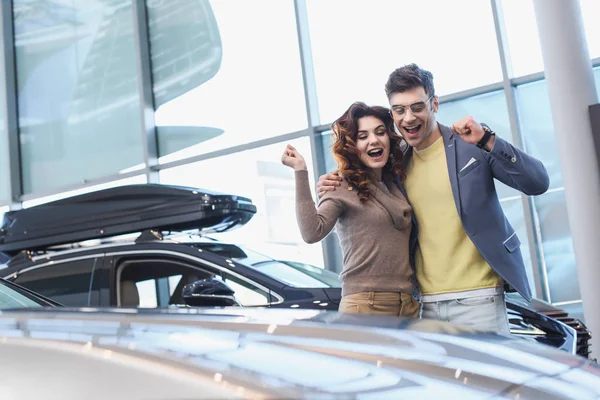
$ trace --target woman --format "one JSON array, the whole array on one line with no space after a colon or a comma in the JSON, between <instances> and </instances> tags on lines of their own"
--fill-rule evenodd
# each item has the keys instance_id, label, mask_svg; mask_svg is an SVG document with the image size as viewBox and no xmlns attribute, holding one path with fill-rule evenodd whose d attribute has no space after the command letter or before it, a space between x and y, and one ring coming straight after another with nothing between
<instances>
[{"instance_id":1,"label":"woman","mask_svg":"<svg viewBox=\"0 0 600 400\"><path fill-rule=\"evenodd\" d=\"M344 256L343 272L339 275L342 281L342 298L339 311L346 312L418 317L419 303L412 298L414 273L409 261L409 241L411 230L411 208L398 186L404 175L401 168L403 139L395 133L392 119L388 109L356 102L332 124L333 152L338 168L336 172L344 178L338 190L328 192L321 198L317 209L312 199L306 163L301 154L291 145L286 146L281 163L294 169L296 181L296 210L298 222L303 239L308 243L318 242L328 235L335 225Z\"/></svg>"}]
</instances>

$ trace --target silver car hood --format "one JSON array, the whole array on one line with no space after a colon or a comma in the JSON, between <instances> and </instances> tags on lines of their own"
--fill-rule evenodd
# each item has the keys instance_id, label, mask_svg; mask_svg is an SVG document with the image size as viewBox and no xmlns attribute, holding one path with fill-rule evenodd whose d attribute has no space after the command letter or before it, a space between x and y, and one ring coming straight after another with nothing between
<instances>
[{"instance_id":1,"label":"silver car hood","mask_svg":"<svg viewBox=\"0 0 600 400\"><path fill-rule=\"evenodd\" d=\"M128 399L279 398L395 398L449 398L590 399L600 397L600 369L589 361L527 340L477 332L434 321L360 316L312 310L218 309L183 309L158 311L78 309L54 309L0 312L0 399Z\"/></svg>"}]
</instances>

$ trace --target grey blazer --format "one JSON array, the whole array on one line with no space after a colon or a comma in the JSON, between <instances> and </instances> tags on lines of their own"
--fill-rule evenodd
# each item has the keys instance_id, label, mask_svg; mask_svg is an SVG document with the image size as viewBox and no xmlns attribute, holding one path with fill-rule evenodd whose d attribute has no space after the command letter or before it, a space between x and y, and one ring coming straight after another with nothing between
<instances>
[{"instance_id":1,"label":"grey blazer","mask_svg":"<svg viewBox=\"0 0 600 400\"><path fill-rule=\"evenodd\" d=\"M439 124L443 139L445 149L450 182L456 207L466 232L489 265L511 286L529 301L532 297L520 248L520 242L513 228L506 218L500 204L494 183L494 178L527 195L540 195L547 191L549 186L549 176L543 164L538 160L528 155L497 136L492 151L488 152L458 138L450 128ZM418 226L413 216L413 235L411 242L411 263L414 267L414 254L417 248L417 238ZM405 166L413 155L410 146L405 153Z\"/></svg>"}]
</instances>

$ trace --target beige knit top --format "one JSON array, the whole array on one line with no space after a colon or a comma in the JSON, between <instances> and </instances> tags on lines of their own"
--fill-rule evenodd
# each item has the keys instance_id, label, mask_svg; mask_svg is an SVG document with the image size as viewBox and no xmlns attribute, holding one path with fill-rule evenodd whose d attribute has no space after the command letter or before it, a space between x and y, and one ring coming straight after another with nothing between
<instances>
[{"instance_id":1,"label":"beige knit top","mask_svg":"<svg viewBox=\"0 0 600 400\"><path fill-rule=\"evenodd\" d=\"M388 291L412 294L412 286L411 279L413 272L409 262L409 240L411 229L411 208L402 193L391 178L384 179L385 184L368 186L372 195L368 201L361 203L356 188L350 189L347 181L343 180L337 190L327 192L320 200L318 209L312 199L307 170L295 171L296 183L296 212L298 224L303 238L307 243L315 243L326 237L335 225L343 254L343 269L340 275L342 283L342 296L369 291Z\"/></svg>"}]
</instances>

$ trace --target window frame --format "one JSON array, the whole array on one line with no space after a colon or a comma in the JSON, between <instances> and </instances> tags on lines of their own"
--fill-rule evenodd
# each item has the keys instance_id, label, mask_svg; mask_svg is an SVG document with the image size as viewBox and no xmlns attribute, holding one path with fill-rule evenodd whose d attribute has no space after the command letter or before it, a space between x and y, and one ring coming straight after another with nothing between
<instances>
[{"instance_id":1,"label":"window frame","mask_svg":"<svg viewBox=\"0 0 600 400\"><path fill-rule=\"evenodd\" d=\"M114 261L115 267L114 281L110 283L114 284L114 297L115 301L114 305L117 307L124 307L121 305L120 292L120 288L121 276L124 270L128 267L144 263L171 264L175 264L180 267L195 270L205 274L216 275L220 276L222 273L204 269L189 263L182 262L181 260L169 259L162 257L141 257L141 253L139 258L123 257L120 259L116 258ZM161 304L161 297L159 292L159 288L155 286L157 293L157 307L162 307L169 306L169 304ZM156 281L166 277L154 278L148 278ZM146 307L138 307L142 309Z\"/></svg>"},{"instance_id":2,"label":"window frame","mask_svg":"<svg viewBox=\"0 0 600 400\"><path fill-rule=\"evenodd\" d=\"M269 301L261 307L269 307L280 304L284 302L284 297L277 292L237 272L223 266L199 257L176 251L164 249L140 250L128 250L109 252L105 253L105 258L111 260L106 264L111 266L110 291L111 295L110 302L111 306L117 306L117 297L118 289L116 284L117 280L117 269L120 264L119 259L132 256L153 257L166 259L168 261L178 261L196 269L203 270L207 269L217 271L216 275L223 277L223 273L231 275L239 279L260 290L269 294ZM199 265L197 267L189 264Z\"/></svg>"}]
</instances>

